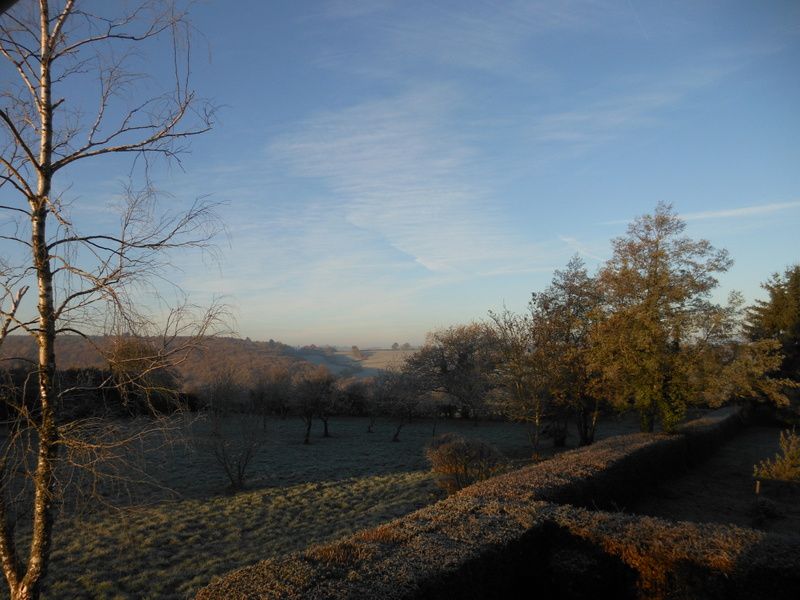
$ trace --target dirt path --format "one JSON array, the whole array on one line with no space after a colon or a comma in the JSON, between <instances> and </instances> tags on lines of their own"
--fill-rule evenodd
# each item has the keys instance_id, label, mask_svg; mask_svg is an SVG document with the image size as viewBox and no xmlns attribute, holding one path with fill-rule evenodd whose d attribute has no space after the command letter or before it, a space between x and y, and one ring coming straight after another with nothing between
<instances>
[{"instance_id":1,"label":"dirt path","mask_svg":"<svg viewBox=\"0 0 800 600\"><path fill-rule=\"evenodd\" d=\"M800 491L780 498L769 497L757 508L754 490L753 466L762 460L773 457L779 449L778 443L780 428L754 426L746 429L724 445L706 461L683 475L665 482L651 494L626 509L631 512L679 520L731 523L776 532L800 534Z\"/></svg>"}]
</instances>

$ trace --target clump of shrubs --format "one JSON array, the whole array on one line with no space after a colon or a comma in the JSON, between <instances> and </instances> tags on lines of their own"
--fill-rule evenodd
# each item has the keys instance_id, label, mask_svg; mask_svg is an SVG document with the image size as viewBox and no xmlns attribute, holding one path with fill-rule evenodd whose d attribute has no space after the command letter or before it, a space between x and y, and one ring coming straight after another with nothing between
<instances>
[{"instance_id":1,"label":"clump of shrubs","mask_svg":"<svg viewBox=\"0 0 800 600\"><path fill-rule=\"evenodd\" d=\"M754 467L754 477L762 479L770 479L788 481L800 481L800 436L793 429L781 431L779 443L781 451L773 458L761 462Z\"/></svg>"},{"instance_id":2,"label":"clump of shrubs","mask_svg":"<svg viewBox=\"0 0 800 600\"><path fill-rule=\"evenodd\" d=\"M504 462L503 456L494 446L478 439L467 439L456 434L448 433L439 436L430 443L426 450L426 456L431 465L431 469L437 477L437 482L440 487L450 494L476 482L492 476L500 470Z\"/></svg>"}]
</instances>

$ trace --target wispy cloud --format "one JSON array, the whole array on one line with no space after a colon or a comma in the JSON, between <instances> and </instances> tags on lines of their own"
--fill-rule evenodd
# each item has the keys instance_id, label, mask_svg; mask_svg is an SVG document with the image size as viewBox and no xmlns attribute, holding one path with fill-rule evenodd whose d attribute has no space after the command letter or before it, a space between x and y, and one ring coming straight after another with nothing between
<instances>
[{"instance_id":1,"label":"wispy cloud","mask_svg":"<svg viewBox=\"0 0 800 600\"><path fill-rule=\"evenodd\" d=\"M453 122L453 112L461 100L456 90L447 86L427 86L390 98L362 103L340 111L321 113L275 141L269 148L269 159L282 163L294 177L317 179L325 185L334 201L332 210L340 211L349 224L378 236L387 244L432 272L477 272L507 261L535 257L535 248L507 233L488 189L470 180L469 174L480 158Z\"/></svg>"},{"instance_id":2,"label":"wispy cloud","mask_svg":"<svg viewBox=\"0 0 800 600\"><path fill-rule=\"evenodd\" d=\"M679 216L682 220L687 221L709 220L716 219L731 219L761 216L800 208L800 201L788 201L790 202L773 203L733 208L728 208L684 213L680 213ZM632 219L619 219L617 220L603 221L599 225L616 225L629 223Z\"/></svg>"},{"instance_id":3,"label":"wispy cloud","mask_svg":"<svg viewBox=\"0 0 800 600\"><path fill-rule=\"evenodd\" d=\"M710 219L733 218L738 218L758 216L800 208L800 201L789 201L791 202L774 203L735 208L706 211L683 213L680 216L683 220L690 221Z\"/></svg>"},{"instance_id":4,"label":"wispy cloud","mask_svg":"<svg viewBox=\"0 0 800 600\"><path fill-rule=\"evenodd\" d=\"M715 63L675 71L668 75L661 75L656 83L649 80L617 82L618 92L606 92L606 96L590 101L584 100L577 108L546 114L533 118L529 133L532 143L548 147L567 157L574 157L598 146L606 144L643 127L656 125L661 121L664 113L680 103L693 93L718 83L726 76L740 67L743 62L740 58L737 62Z\"/></svg>"},{"instance_id":5,"label":"wispy cloud","mask_svg":"<svg viewBox=\"0 0 800 600\"><path fill-rule=\"evenodd\" d=\"M653 121L654 112L677 101L682 96L675 91L663 90L624 96L600 102L584 108L545 115L535 122L531 132L538 143L550 143L567 145L579 150L585 149L607 142L633 127L641 126Z\"/></svg>"},{"instance_id":6,"label":"wispy cloud","mask_svg":"<svg viewBox=\"0 0 800 600\"><path fill-rule=\"evenodd\" d=\"M502 3L462 2L448 6L444 3L429 3L422 7L408 3L383 1L373 3L337 1L320 15L325 18L335 18L340 24L343 19L357 20L369 14L371 30L359 43L371 50L354 55L334 52L323 57L320 63L379 76L388 69L397 73L415 63L481 71L492 75L522 79L538 75L528 44L542 34L567 31L582 31L607 27L619 36L631 31L637 34L641 27L633 13L615 3L598 0L579 0L561 3L542 1L510 0ZM379 69L368 68L369 63L380 63Z\"/></svg>"}]
</instances>

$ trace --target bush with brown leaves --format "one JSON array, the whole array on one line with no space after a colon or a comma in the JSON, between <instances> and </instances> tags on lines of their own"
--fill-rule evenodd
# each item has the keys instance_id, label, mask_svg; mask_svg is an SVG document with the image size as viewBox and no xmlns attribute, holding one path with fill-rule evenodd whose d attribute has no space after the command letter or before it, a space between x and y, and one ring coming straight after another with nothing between
<instances>
[{"instance_id":1,"label":"bush with brown leaves","mask_svg":"<svg viewBox=\"0 0 800 600\"><path fill-rule=\"evenodd\" d=\"M443 434L432 441L426 451L426 456L430 462L432 471L437 475L437 484L451 494L471 484L495 475L501 467L504 461L502 454L493 446L479 439L469 439L453 434Z\"/></svg>"}]
</instances>

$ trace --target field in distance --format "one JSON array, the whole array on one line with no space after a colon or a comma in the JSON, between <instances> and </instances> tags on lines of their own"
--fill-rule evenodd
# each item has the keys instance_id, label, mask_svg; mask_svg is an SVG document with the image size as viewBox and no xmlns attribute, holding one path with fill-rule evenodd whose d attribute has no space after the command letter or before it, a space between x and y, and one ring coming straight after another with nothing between
<instances>
[{"instance_id":1,"label":"field in distance","mask_svg":"<svg viewBox=\"0 0 800 600\"><path fill-rule=\"evenodd\" d=\"M362 378L373 377L388 369L399 368L402 364L406 357L410 356L416 350L390 349L366 349L355 352L351 349L341 349L330 351L318 350L308 351L304 349L298 350L297 356L303 360L324 366L332 373L337 376Z\"/></svg>"}]
</instances>

